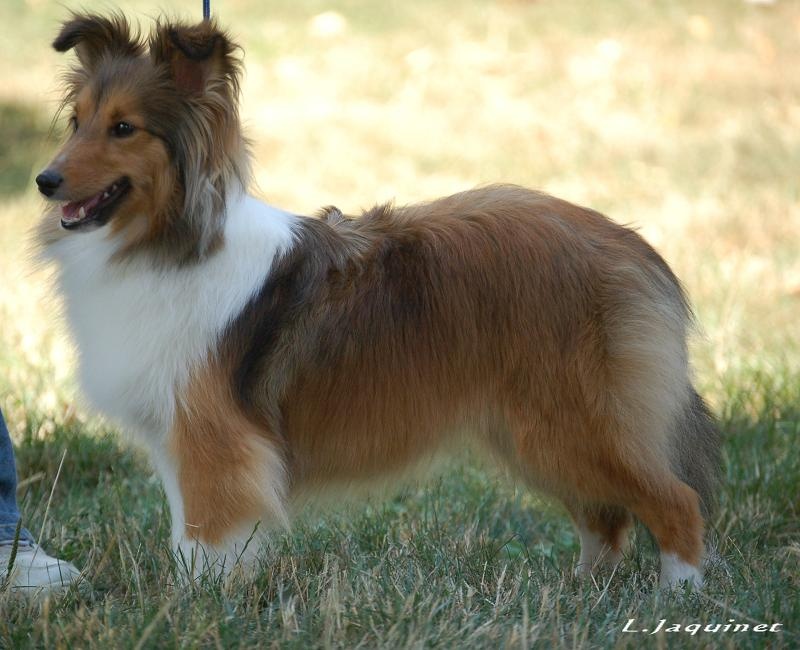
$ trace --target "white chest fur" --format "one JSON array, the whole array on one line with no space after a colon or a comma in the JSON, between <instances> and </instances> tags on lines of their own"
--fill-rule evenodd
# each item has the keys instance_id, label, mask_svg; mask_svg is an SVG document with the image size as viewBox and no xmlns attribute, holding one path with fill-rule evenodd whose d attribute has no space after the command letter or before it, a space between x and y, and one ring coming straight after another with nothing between
<instances>
[{"instance_id":1,"label":"white chest fur","mask_svg":"<svg viewBox=\"0 0 800 650\"><path fill-rule=\"evenodd\" d=\"M291 246L293 217L244 195L229 204L224 246L205 262L183 268L158 270L139 262L122 265L108 263L116 244L108 238L108 228L68 235L45 252L58 263L58 280L65 302L67 319L78 350L80 386L93 407L130 430L152 439L168 432L174 416L176 396L194 368L203 363L225 329L263 284L276 255Z\"/></svg>"}]
</instances>

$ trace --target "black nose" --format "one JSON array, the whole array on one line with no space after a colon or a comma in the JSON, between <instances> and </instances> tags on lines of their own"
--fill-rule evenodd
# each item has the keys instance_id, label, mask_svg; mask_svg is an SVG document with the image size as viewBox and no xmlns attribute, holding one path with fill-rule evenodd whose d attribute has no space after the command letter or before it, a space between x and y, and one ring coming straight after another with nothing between
<instances>
[{"instance_id":1,"label":"black nose","mask_svg":"<svg viewBox=\"0 0 800 650\"><path fill-rule=\"evenodd\" d=\"M38 175L35 180L41 193L49 197L53 195L63 181L63 177L57 172L48 169Z\"/></svg>"}]
</instances>

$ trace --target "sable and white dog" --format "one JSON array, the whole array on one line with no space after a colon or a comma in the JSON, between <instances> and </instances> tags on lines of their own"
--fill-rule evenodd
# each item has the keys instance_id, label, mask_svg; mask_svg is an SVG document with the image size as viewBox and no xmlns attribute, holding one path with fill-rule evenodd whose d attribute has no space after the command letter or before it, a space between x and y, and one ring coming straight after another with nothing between
<instances>
[{"instance_id":1,"label":"sable and white dog","mask_svg":"<svg viewBox=\"0 0 800 650\"><path fill-rule=\"evenodd\" d=\"M276 209L248 195L248 153L237 113L240 65L233 42L212 20L193 25L159 22L147 41L134 34L122 16L72 15L52 45L61 53L74 48L79 63L68 76L65 102L74 131L36 184L52 203L36 235L44 258L55 263L57 282L78 352L81 385L92 406L138 436L149 450L170 499L175 549L229 566L243 551L249 560L258 544L246 545L258 522L287 521L287 504L301 492L392 474L444 449L472 442L510 468L521 480L564 501L582 538L579 572L620 559L634 514L649 528L662 550L662 584L701 583L704 525L715 481L719 442L713 419L691 384L686 342L691 313L680 285L666 263L639 235L590 210L521 187L497 185L409 207L378 206L357 218L307 218Z\"/></svg>"}]
</instances>

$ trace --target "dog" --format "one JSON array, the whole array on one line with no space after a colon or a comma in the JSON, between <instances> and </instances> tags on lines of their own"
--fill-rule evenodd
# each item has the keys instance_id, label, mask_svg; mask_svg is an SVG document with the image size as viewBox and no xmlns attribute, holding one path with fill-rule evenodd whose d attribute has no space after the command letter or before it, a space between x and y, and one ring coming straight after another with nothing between
<instances>
[{"instance_id":1,"label":"dog","mask_svg":"<svg viewBox=\"0 0 800 650\"><path fill-rule=\"evenodd\" d=\"M265 204L248 194L249 154L238 116L241 51L213 19L194 24L158 20L146 40L120 15L72 14L52 45L78 57L67 76L63 110L69 111L72 134L35 183L50 203L35 237L42 257L55 267L54 277L78 351L80 385L91 406L132 433L148 450L168 496L175 552L193 559L192 571L252 565L268 525L286 524L297 496L399 474L434 454L472 444L527 485L564 502L582 542L577 573L620 562L634 516L650 530L661 550L661 585L702 584L704 533L718 479L719 435L713 416L692 385L686 342L693 318L683 289L665 261L636 233L591 210L518 186L494 185L411 206L380 205L352 218L331 207L319 218L296 215Z\"/></svg>"}]
</instances>

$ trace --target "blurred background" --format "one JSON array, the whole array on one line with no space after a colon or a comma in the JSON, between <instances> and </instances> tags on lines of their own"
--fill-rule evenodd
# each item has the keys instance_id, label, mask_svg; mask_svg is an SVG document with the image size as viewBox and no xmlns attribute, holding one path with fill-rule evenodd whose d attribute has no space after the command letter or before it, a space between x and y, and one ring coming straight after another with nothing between
<instances>
[{"instance_id":1,"label":"blurred background","mask_svg":"<svg viewBox=\"0 0 800 650\"><path fill-rule=\"evenodd\" d=\"M662 1L470 0L293 2L212 0L212 12L243 47L246 62L241 111L256 154L257 192L268 201L295 212L310 213L329 203L351 214L382 201L412 202L502 180L537 188L604 212L619 222L636 226L676 269L696 305L700 330L693 344L699 384L721 413L735 407L756 414L773 395L795 384L800 352L800 182L800 2L775 0ZM58 74L70 60L48 47L72 2L5 0L0 5L0 287L0 403L17 437L35 415L40 437L66 420L83 419L72 381L73 353L56 316L59 307L44 291L46 274L31 265L24 238L42 210L32 179L56 149L64 124L49 125L59 99ZM201 0L168 2L91 3L95 12L117 6L148 30L152 18L162 13L192 19L201 17Z\"/></svg>"}]
</instances>

